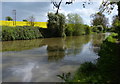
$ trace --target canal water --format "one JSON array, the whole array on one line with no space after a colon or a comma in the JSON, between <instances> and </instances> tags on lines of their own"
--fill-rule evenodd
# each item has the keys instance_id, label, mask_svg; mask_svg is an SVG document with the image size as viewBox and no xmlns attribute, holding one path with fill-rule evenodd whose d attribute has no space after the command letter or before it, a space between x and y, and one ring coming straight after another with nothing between
<instances>
[{"instance_id":1,"label":"canal water","mask_svg":"<svg viewBox=\"0 0 120 84\"><path fill-rule=\"evenodd\" d=\"M2 81L5 82L60 82L64 80L62 80L56 76L56 75L69 72L73 74L79 68L82 63L87 62L93 62L95 63L97 58L99 58L98 53L99 47L105 37L105 34L93 34L95 35L83 36L78 36L62 38L48 38L42 39L26 40L12 41L8 41L2 42Z\"/></svg>"}]
</instances>

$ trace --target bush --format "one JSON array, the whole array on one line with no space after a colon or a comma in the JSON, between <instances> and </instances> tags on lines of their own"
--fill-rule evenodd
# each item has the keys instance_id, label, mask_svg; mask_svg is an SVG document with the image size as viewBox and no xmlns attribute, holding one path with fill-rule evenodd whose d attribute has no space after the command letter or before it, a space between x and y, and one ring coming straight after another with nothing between
<instances>
[{"instance_id":1,"label":"bush","mask_svg":"<svg viewBox=\"0 0 120 84\"><path fill-rule=\"evenodd\" d=\"M112 34L107 38L106 39L101 46L101 48L99 52L100 59L98 59L97 65L99 69L99 74L101 75L102 79L102 81L117 82L115 83L120 82L119 80L120 80L119 74L120 74L119 70L120 70L119 66L120 64L120 58L119 60L120 50L119 52L120 48L120 44L116 43L116 39L117 41L116 37L117 35L118 34L114 33Z\"/></svg>"},{"instance_id":2,"label":"bush","mask_svg":"<svg viewBox=\"0 0 120 84\"><path fill-rule=\"evenodd\" d=\"M85 32L87 32L90 30L87 31L87 28L85 31L86 25L83 24L83 21L80 15L78 14L71 13L67 15L67 18L69 19L66 20L67 24L66 30L65 31L67 36L79 36L87 33ZM88 26L87 25L87 27L88 27Z\"/></svg>"},{"instance_id":3,"label":"bush","mask_svg":"<svg viewBox=\"0 0 120 84\"><path fill-rule=\"evenodd\" d=\"M118 38L120 41L120 21L118 20L116 20L113 25L113 28L116 33L118 33Z\"/></svg>"},{"instance_id":4,"label":"bush","mask_svg":"<svg viewBox=\"0 0 120 84\"><path fill-rule=\"evenodd\" d=\"M92 32L95 32L100 33L101 32L105 32L105 30L102 25L97 25L99 26L93 26L92 28Z\"/></svg>"},{"instance_id":5,"label":"bush","mask_svg":"<svg viewBox=\"0 0 120 84\"><path fill-rule=\"evenodd\" d=\"M67 28L66 26L65 32L66 36L72 36L73 34L74 29L73 31L74 24L67 24Z\"/></svg>"},{"instance_id":6,"label":"bush","mask_svg":"<svg viewBox=\"0 0 120 84\"><path fill-rule=\"evenodd\" d=\"M42 36L39 30L39 28L35 27L28 27L22 26L24 27L17 26L19 27L13 27L3 26L2 29L2 39L0 40L4 41L15 40L26 40L30 39L41 38Z\"/></svg>"},{"instance_id":7,"label":"bush","mask_svg":"<svg viewBox=\"0 0 120 84\"><path fill-rule=\"evenodd\" d=\"M117 33L112 33L111 35L106 38L105 42L109 42L114 43L117 41L116 37L117 39L118 35Z\"/></svg>"},{"instance_id":8,"label":"bush","mask_svg":"<svg viewBox=\"0 0 120 84\"><path fill-rule=\"evenodd\" d=\"M47 25L50 37L64 37L65 35L65 30L64 32L65 28L65 16L62 14L60 14L48 13L48 24Z\"/></svg>"},{"instance_id":9,"label":"bush","mask_svg":"<svg viewBox=\"0 0 120 84\"><path fill-rule=\"evenodd\" d=\"M82 64L81 63L80 69L79 67L78 74L80 71L80 73L88 75L92 73L90 72L94 72L96 69L96 65L90 62L86 62Z\"/></svg>"},{"instance_id":10,"label":"bush","mask_svg":"<svg viewBox=\"0 0 120 84\"><path fill-rule=\"evenodd\" d=\"M65 29L66 36L78 36L86 34L85 35L92 33L91 32L91 30L89 26L81 24L67 24L66 31Z\"/></svg>"},{"instance_id":11,"label":"bush","mask_svg":"<svg viewBox=\"0 0 120 84\"><path fill-rule=\"evenodd\" d=\"M85 30L85 35L87 35L91 33L91 28L87 25L86 24L84 28Z\"/></svg>"}]
</instances>

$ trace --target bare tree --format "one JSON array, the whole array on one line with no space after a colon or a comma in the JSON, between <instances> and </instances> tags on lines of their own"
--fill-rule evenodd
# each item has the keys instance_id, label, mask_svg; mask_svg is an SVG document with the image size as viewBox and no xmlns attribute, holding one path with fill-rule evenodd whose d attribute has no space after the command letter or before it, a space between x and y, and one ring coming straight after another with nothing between
<instances>
[{"instance_id":1,"label":"bare tree","mask_svg":"<svg viewBox=\"0 0 120 84\"><path fill-rule=\"evenodd\" d=\"M35 24L35 17L33 15L31 16L27 19L30 26L34 26Z\"/></svg>"},{"instance_id":2,"label":"bare tree","mask_svg":"<svg viewBox=\"0 0 120 84\"><path fill-rule=\"evenodd\" d=\"M56 9L57 7L57 10L55 14L58 14L61 4L63 0L61 0L58 2L54 0L51 1L51 2ZM71 0L65 3L66 4L72 4L74 0Z\"/></svg>"},{"instance_id":3,"label":"bare tree","mask_svg":"<svg viewBox=\"0 0 120 84\"><path fill-rule=\"evenodd\" d=\"M58 9L57 10L55 14L58 14L61 4L63 0L60 0L59 2L56 0L57 1L53 0L50 2L54 5L52 6ZM91 4L90 0L88 0L88 3L87 1L83 1L83 7L84 9L87 4ZM65 1L65 5L69 5L73 3L75 0L70 0L66 2Z\"/></svg>"},{"instance_id":4,"label":"bare tree","mask_svg":"<svg viewBox=\"0 0 120 84\"><path fill-rule=\"evenodd\" d=\"M55 14L58 14L58 12L60 8L62 1L63 0L60 0L60 2L53 1L51 2L56 9L57 7L57 10Z\"/></svg>"}]
</instances>

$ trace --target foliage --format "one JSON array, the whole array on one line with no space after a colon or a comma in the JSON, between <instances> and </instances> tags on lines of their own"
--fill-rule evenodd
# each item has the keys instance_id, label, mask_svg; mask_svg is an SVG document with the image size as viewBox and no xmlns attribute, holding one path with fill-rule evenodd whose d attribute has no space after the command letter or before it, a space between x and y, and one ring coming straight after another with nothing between
<instances>
[{"instance_id":1,"label":"foliage","mask_svg":"<svg viewBox=\"0 0 120 84\"><path fill-rule=\"evenodd\" d=\"M60 14L48 13L48 24L47 25L50 37L64 37L65 35L65 30L64 32L65 28L65 16L62 14Z\"/></svg>"},{"instance_id":2,"label":"foliage","mask_svg":"<svg viewBox=\"0 0 120 84\"><path fill-rule=\"evenodd\" d=\"M99 26L93 26L92 28L92 32L97 32L98 33L103 32L103 26L101 25L97 25Z\"/></svg>"},{"instance_id":3,"label":"foliage","mask_svg":"<svg viewBox=\"0 0 120 84\"><path fill-rule=\"evenodd\" d=\"M117 15L115 15L114 17L113 15L112 27L114 27L118 25L119 19Z\"/></svg>"},{"instance_id":4,"label":"foliage","mask_svg":"<svg viewBox=\"0 0 120 84\"><path fill-rule=\"evenodd\" d=\"M72 36L73 34L73 30L74 32L73 27L74 29L74 24L67 24L65 31L66 36Z\"/></svg>"},{"instance_id":5,"label":"foliage","mask_svg":"<svg viewBox=\"0 0 120 84\"><path fill-rule=\"evenodd\" d=\"M113 33L115 34L110 35L103 43L101 46L100 52L99 53L100 59L98 59L97 65L99 69L99 74L101 74L102 80L103 81L116 82L116 83L120 82L119 79L120 81L119 74L120 74L119 69L120 69L119 67L120 63L119 54L120 54L119 52L120 48L120 44L116 43L115 37L116 39L117 34Z\"/></svg>"},{"instance_id":6,"label":"foliage","mask_svg":"<svg viewBox=\"0 0 120 84\"><path fill-rule=\"evenodd\" d=\"M78 74L79 72L84 74L86 75L89 75L91 72L96 70L96 65L90 62L85 62L83 65L82 63L79 69L78 70Z\"/></svg>"},{"instance_id":7,"label":"foliage","mask_svg":"<svg viewBox=\"0 0 120 84\"><path fill-rule=\"evenodd\" d=\"M85 29L87 29L85 25L81 24L67 24L66 31L65 29L66 35L67 36L78 36L86 34L88 33L85 33L90 31ZM90 29L89 27L88 29Z\"/></svg>"},{"instance_id":8,"label":"foliage","mask_svg":"<svg viewBox=\"0 0 120 84\"><path fill-rule=\"evenodd\" d=\"M77 36L85 34L90 34L90 30L91 31L89 26L83 24L83 21L81 17L79 16L81 15L70 13L72 14L68 14L67 17L68 17L67 22L66 30L65 31L67 36Z\"/></svg>"},{"instance_id":9,"label":"foliage","mask_svg":"<svg viewBox=\"0 0 120 84\"><path fill-rule=\"evenodd\" d=\"M117 33L118 33L118 39L120 39L120 22L118 16L114 16L113 19L112 27L113 25L112 30Z\"/></svg>"},{"instance_id":10,"label":"foliage","mask_svg":"<svg viewBox=\"0 0 120 84\"><path fill-rule=\"evenodd\" d=\"M83 24L83 21L81 16L75 13L76 14L73 13L71 13L67 15L68 19L67 18L67 23L72 24Z\"/></svg>"},{"instance_id":11,"label":"foliage","mask_svg":"<svg viewBox=\"0 0 120 84\"><path fill-rule=\"evenodd\" d=\"M108 37L107 37L105 41L109 42L114 43L118 40L116 39L118 35L117 33L113 33Z\"/></svg>"},{"instance_id":12,"label":"foliage","mask_svg":"<svg viewBox=\"0 0 120 84\"><path fill-rule=\"evenodd\" d=\"M12 21L13 19L9 16L8 15L5 19L8 21Z\"/></svg>"},{"instance_id":13,"label":"foliage","mask_svg":"<svg viewBox=\"0 0 120 84\"><path fill-rule=\"evenodd\" d=\"M104 29L104 32L106 27L107 27L108 23L108 18L106 18L104 14L100 13L95 13L97 14L92 14L91 16L92 20L91 24L94 26L102 25Z\"/></svg>"},{"instance_id":14,"label":"foliage","mask_svg":"<svg viewBox=\"0 0 120 84\"><path fill-rule=\"evenodd\" d=\"M11 27L3 26L2 29L2 39L3 41L14 40L22 40L33 39L42 37L41 32L40 34L39 28L35 27L24 27L26 26L20 27L21 26L15 27Z\"/></svg>"},{"instance_id":15,"label":"foliage","mask_svg":"<svg viewBox=\"0 0 120 84\"><path fill-rule=\"evenodd\" d=\"M90 27L87 25L86 24L84 28L85 32L85 35L87 35L91 33L91 27Z\"/></svg>"},{"instance_id":16,"label":"foliage","mask_svg":"<svg viewBox=\"0 0 120 84\"><path fill-rule=\"evenodd\" d=\"M85 62L83 65L82 63L79 69L78 69L74 76L72 80L69 81L74 82L84 82L91 83L95 83L98 81L94 78L96 77L96 73L95 72L97 71L97 67L96 64L94 64L90 62Z\"/></svg>"},{"instance_id":17,"label":"foliage","mask_svg":"<svg viewBox=\"0 0 120 84\"><path fill-rule=\"evenodd\" d=\"M87 35L91 33L91 29L93 29L87 25L81 24L67 24L66 31L65 29L66 36L74 36Z\"/></svg>"},{"instance_id":18,"label":"foliage","mask_svg":"<svg viewBox=\"0 0 120 84\"><path fill-rule=\"evenodd\" d=\"M69 81L71 77L71 73L69 72L67 73L62 73L62 75L57 75L57 76L66 82L70 82Z\"/></svg>"}]
</instances>

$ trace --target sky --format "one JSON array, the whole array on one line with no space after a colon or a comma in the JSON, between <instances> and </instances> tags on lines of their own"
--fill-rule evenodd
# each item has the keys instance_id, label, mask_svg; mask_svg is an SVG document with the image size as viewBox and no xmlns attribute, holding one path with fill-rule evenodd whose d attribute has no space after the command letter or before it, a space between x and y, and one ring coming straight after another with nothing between
<instances>
[{"instance_id":1,"label":"sky","mask_svg":"<svg viewBox=\"0 0 120 84\"><path fill-rule=\"evenodd\" d=\"M11 17L15 16L13 14L13 10L16 10L16 18L17 16L16 20L19 21L23 21L21 20L26 19L30 17L30 16L34 16L35 17L35 21L40 22L47 22L48 18L47 17L48 12L56 12L56 10L53 6L50 1L52 0L49 0L21 0L5 0L3 1L2 2L2 18L0 20L5 20L6 15L7 16L11 16ZM102 0L95 0L91 1L91 3L89 6L87 3L85 8L83 8L83 5L82 7L83 1L81 0L81 1L76 0L73 4L69 5L65 5L65 1L63 0L62 4L60 8L59 12L65 14L67 17L67 14L71 13L75 13L79 14L82 18L84 22L84 24L86 24L90 25L91 24L90 20L91 21L90 15L93 14L97 13L99 11L99 7L102 2ZM117 10L117 6L115 6L115 7L111 14L110 15L106 14L105 14L108 19L109 17L109 21L111 25L112 19L113 16L118 14ZM70 0L66 0L68 1Z\"/></svg>"}]
</instances>

